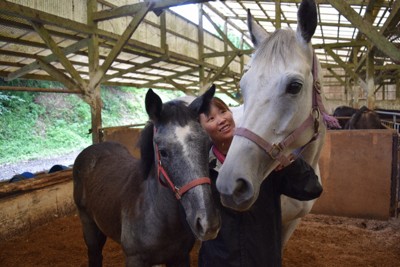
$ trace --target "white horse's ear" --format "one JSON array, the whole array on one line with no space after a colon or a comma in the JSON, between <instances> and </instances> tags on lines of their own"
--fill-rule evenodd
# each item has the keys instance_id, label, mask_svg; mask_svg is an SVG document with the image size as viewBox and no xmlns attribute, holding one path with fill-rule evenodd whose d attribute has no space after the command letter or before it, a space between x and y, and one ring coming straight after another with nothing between
<instances>
[{"instance_id":1,"label":"white horse's ear","mask_svg":"<svg viewBox=\"0 0 400 267\"><path fill-rule=\"evenodd\" d=\"M303 0L300 6L297 14L298 20L297 35L303 39L306 43L310 43L311 39L315 32L317 25L317 8L314 0Z\"/></svg>"},{"instance_id":2,"label":"white horse's ear","mask_svg":"<svg viewBox=\"0 0 400 267\"><path fill-rule=\"evenodd\" d=\"M250 34L250 36L254 46L257 47L267 38L268 38L270 34L262 27L255 22L251 14L250 9L248 9L247 12L247 21L248 27Z\"/></svg>"}]
</instances>

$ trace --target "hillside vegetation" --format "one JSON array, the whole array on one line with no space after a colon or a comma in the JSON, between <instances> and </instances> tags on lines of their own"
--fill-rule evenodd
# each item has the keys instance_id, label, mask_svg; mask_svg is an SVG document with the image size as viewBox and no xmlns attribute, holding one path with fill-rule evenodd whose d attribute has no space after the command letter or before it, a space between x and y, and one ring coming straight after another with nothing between
<instances>
[{"instance_id":1,"label":"hillside vegetation","mask_svg":"<svg viewBox=\"0 0 400 267\"><path fill-rule=\"evenodd\" d=\"M91 125L90 107L78 95L59 93L42 93L22 92L0 91L0 164L11 163L31 159L63 154L81 149L91 144L91 136L89 132ZM144 106L144 99L147 89L103 87L101 91L103 103L102 117L103 121L103 127L126 125L146 122L147 116ZM35 87L60 88L59 84L48 82L32 82L18 81L13 83L0 83L0 85L7 85L12 86L21 85ZM184 95L179 91L154 90L161 96L163 102Z\"/></svg>"}]
</instances>

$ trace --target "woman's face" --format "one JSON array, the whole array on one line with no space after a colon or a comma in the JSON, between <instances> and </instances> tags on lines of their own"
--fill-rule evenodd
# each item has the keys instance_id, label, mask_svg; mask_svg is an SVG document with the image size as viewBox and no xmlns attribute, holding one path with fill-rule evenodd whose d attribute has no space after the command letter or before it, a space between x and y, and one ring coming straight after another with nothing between
<instances>
[{"instance_id":1,"label":"woman's face","mask_svg":"<svg viewBox=\"0 0 400 267\"><path fill-rule=\"evenodd\" d=\"M232 112L228 110L222 110L217 107L211 103L209 116L205 115L204 113L200 114L200 122L202 126L206 131L214 143L223 143L232 139L234 133L235 127L235 123L233 119Z\"/></svg>"}]
</instances>

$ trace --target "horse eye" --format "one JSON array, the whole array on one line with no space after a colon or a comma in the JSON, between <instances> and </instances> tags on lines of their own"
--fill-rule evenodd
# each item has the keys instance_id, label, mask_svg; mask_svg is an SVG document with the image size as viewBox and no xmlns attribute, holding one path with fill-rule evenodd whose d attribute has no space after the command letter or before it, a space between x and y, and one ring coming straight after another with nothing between
<instances>
[{"instance_id":1,"label":"horse eye","mask_svg":"<svg viewBox=\"0 0 400 267\"><path fill-rule=\"evenodd\" d=\"M295 94L299 93L302 88L302 83L298 82L292 82L287 86L286 91L287 93L291 94Z\"/></svg>"},{"instance_id":2,"label":"horse eye","mask_svg":"<svg viewBox=\"0 0 400 267\"><path fill-rule=\"evenodd\" d=\"M168 155L168 153L164 150L159 150L159 152L162 158L163 157L167 157Z\"/></svg>"}]
</instances>

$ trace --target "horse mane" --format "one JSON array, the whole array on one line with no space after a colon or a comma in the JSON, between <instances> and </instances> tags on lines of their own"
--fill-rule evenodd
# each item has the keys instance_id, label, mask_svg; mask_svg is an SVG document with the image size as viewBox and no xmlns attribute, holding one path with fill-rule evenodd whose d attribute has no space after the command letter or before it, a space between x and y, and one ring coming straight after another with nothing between
<instances>
[{"instance_id":1,"label":"horse mane","mask_svg":"<svg viewBox=\"0 0 400 267\"><path fill-rule=\"evenodd\" d=\"M353 115L350 119L345 128L352 129L383 129L386 127L382 126L381 120L379 116L375 111L370 109L365 106L363 106L353 114Z\"/></svg>"},{"instance_id":2,"label":"horse mane","mask_svg":"<svg viewBox=\"0 0 400 267\"><path fill-rule=\"evenodd\" d=\"M170 124L177 124L182 127L186 125L191 121L197 121L196 114L187 107L184 101L173 100L163 104L161 113L157 121L148 121L142 132L137 146L140 147L141 159L141 169L143 174L145 178L148 176L154 164L154 159L155 159L153 143L154 133L154 127L158 128L163 125Z\"/></svg>"},{"instance_id":3,"label":"horse mane","mask_svg":"<svg viewBox=\"0 0 400 267\"><path fill-rule=\"evenodd\" d=\"M282 64L288 64L291 60L291 58L287 56L292 54L294 50L296 42L296 37L295 32L289 29L279 29L274 32L267 38L265 42L262 42L255 52L253 58L267 59L275 69L279 63L282 67ZM265 65L265 61L260 59L260 63L263 68ZM257 62L252 62L253 64L256 63Z\"/></svg>"},{"instance_id":4,"label":"horse mane","mask_svg":"<svg viewBox=\"0 0 400 267\"><path fill-rule=\"evenodd\" d=\"M352 120L353 120L353 124L356 124L359 120L362 114L370 110L365 106L362 106L361 108L354 113Z\"/></svg>"}]
</instances>

